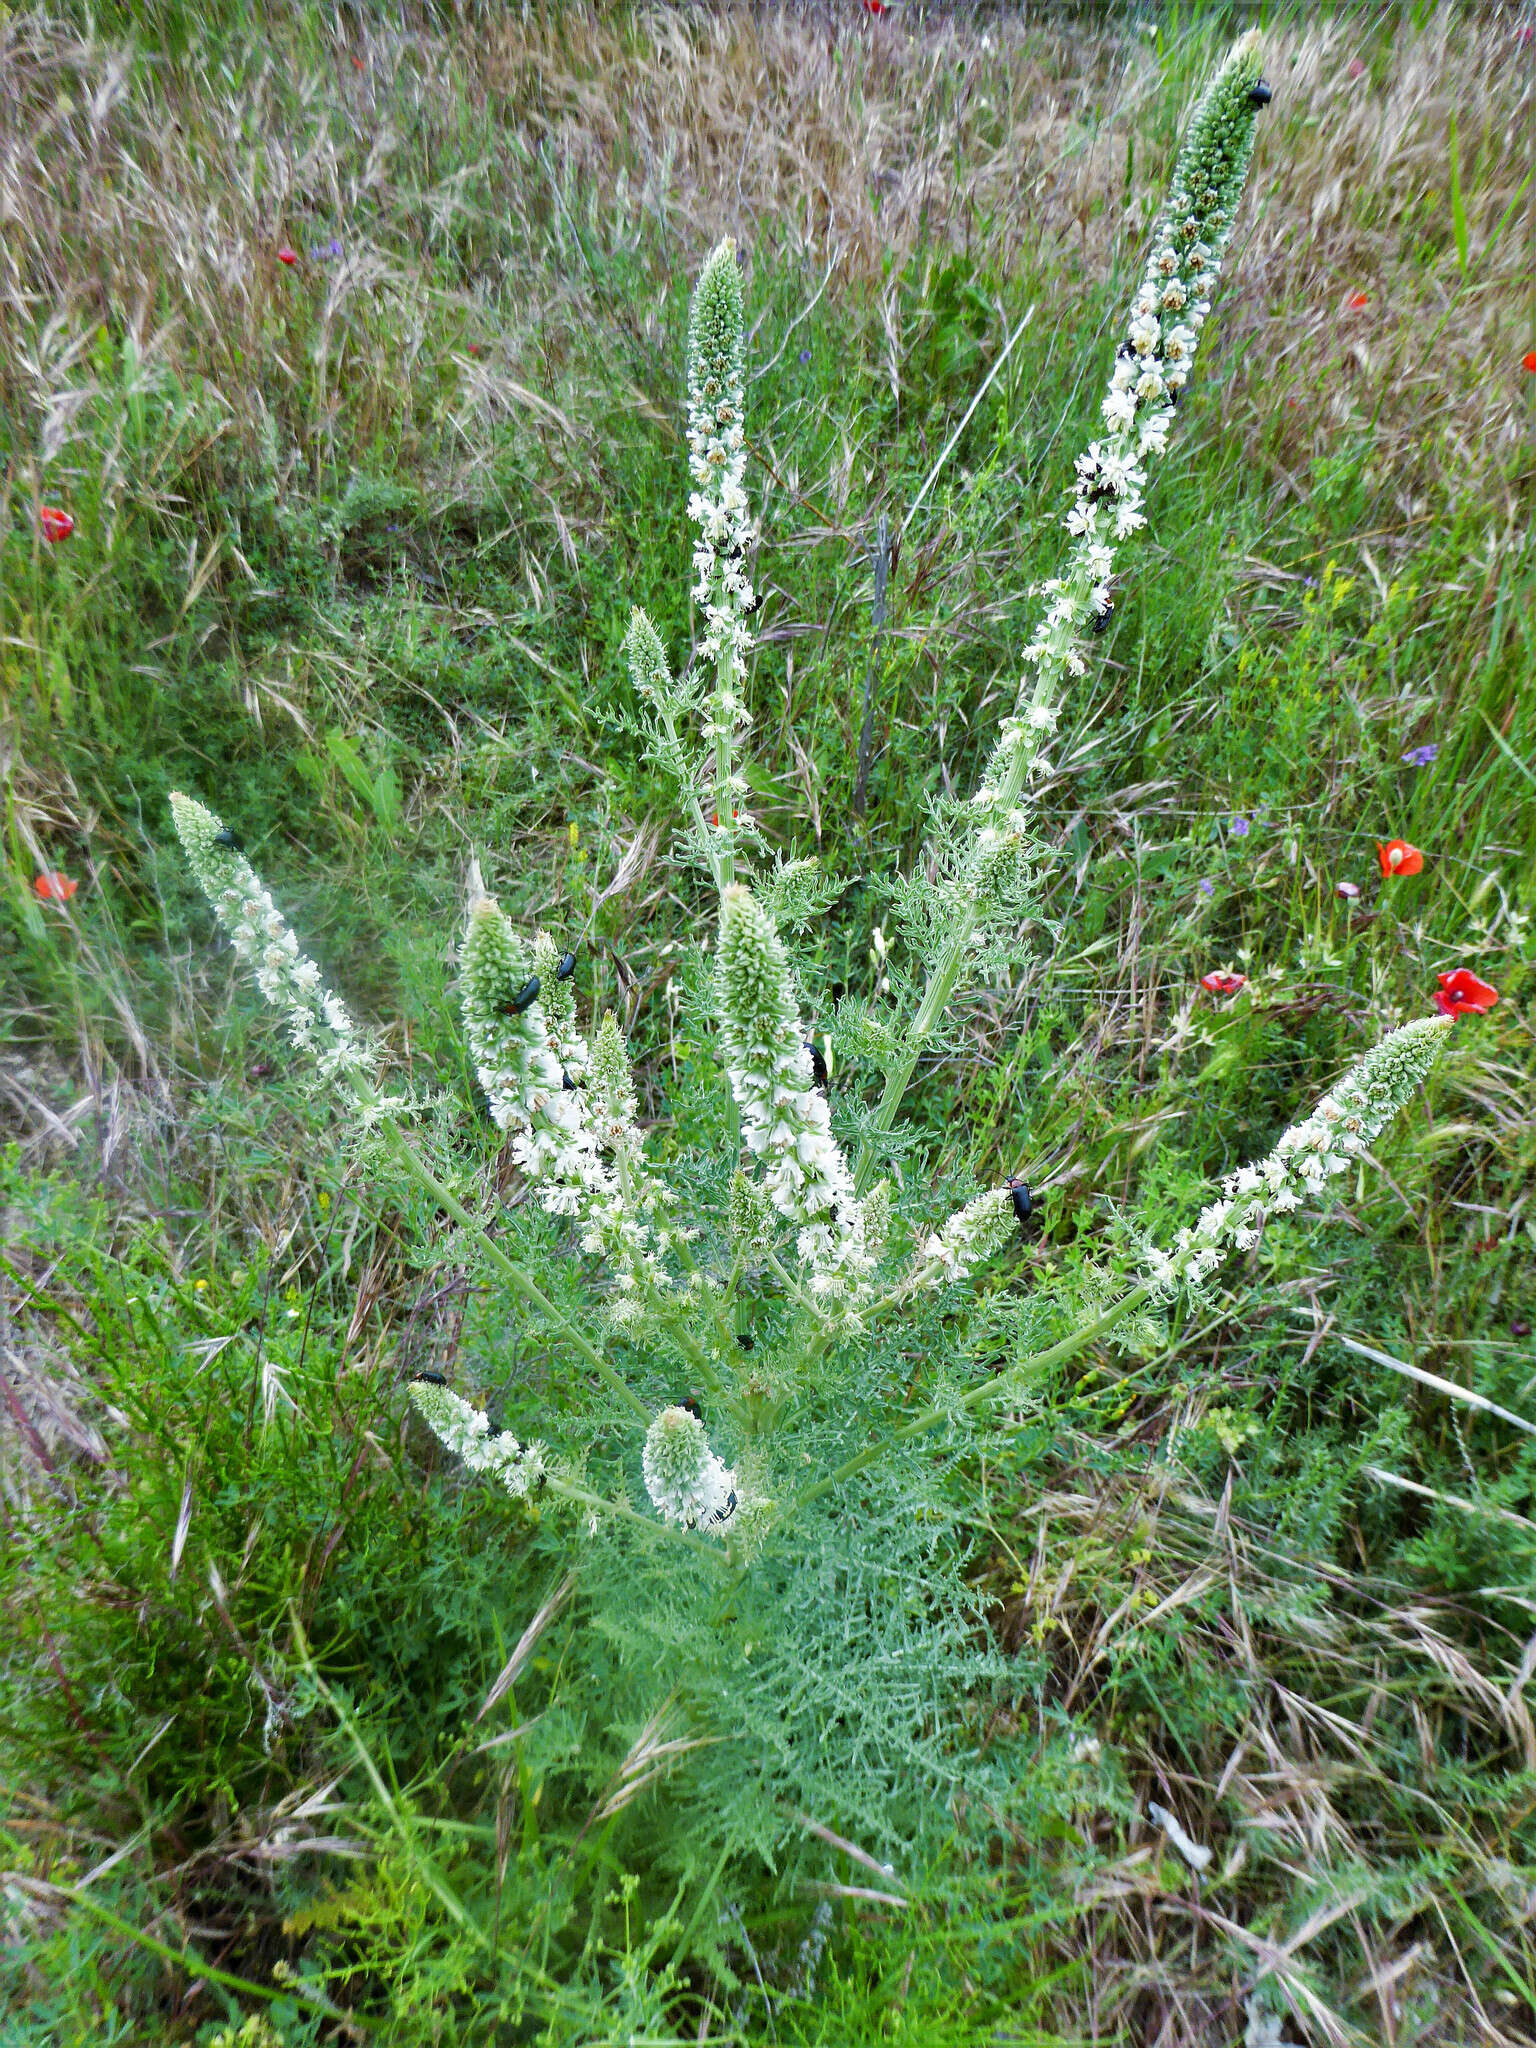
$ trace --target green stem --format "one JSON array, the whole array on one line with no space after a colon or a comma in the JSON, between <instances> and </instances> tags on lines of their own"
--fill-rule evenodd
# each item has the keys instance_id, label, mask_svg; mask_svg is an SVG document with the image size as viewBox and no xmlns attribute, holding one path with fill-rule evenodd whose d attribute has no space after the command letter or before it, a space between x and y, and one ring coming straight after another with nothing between
<instances>
[{"instance_id":1,"label":"green stem","mask_svg":"<svg viewBox=\"0 0 1536 2048\"><path fill-rule=\"evenodd\" d=\"M387 1120L377 1126L406 1172L475 1240L489 1264L595 1369L606 1385L634 1414L649 1423L649 1411L587 1337L554 1306L534 1281L496 1245L484 1228L411 1148L397 1124Z\"/></svg>"},{"instance_id":2,"label":"green stem","mask_svg":"<svg viewBox=\"0 0 1536 2048\"><path fill-rule=\"evenodd\" d=\"M939 960L929 978L919 1010L909 1030L906 1050L896 1067L889 1074L873 1120L873 1129L888 1132L901 1104L924 1045L948 1002L959 972L974 923L974 910L969 910L952 931ZM856 1193L863 1196L879 1164L871 1138L866 1137L859 1153L855 1177Z\"/></svg>"},{"instance_id":3,"label":"green stem","mask_svg":"<svg viewBox=\"0 0 1536 2048\"><path fill-rule=\"evenodd\" d=\"M919 1010L911 1025L903 1058L889 1074L872 1122L872 1129L882 1132L890 1130L925 1044L947 1006L962 967L976 921L974 900L955 924L927 983ZM1013 806L1038 746L1038 735L1032 732L1015 748L1012 764L996 796L990 815L1002 816ZM855 1177L856 1193L864 1195L879 1163L871 1138L866 1137L859 1152ZM1031 708L1051 703L1050 679L1043 667L1031 700Z\"/></svg>"},{"instance_id":4,"label":"green stem","mask_svg":"<svg viewBox=\"0 0 1536 2048\"><path fill-rule=\"evenodd\" d=\"M956 1402L930 1408L910 1422L859 1453L796 1496L784 1519L790 1520L802 1509L872 1464L892 1448L929 1432L958 1411L969 1410L1006 1394L1011 1374L1001 1379L989 1379ZM1151 1296L1151 1287L1140 1284L1098 1318L1019 1366L1020 1373L1050 1366L1074 1355Z\"/></svg>"},{"instance_id":5,"label":"green stem","mask_svg":"<svg viewBox=\"0 0 1536 2048\"><path fill-rule=\"evenodd\" d=\"M551 1492L601 1513L638 1524L654 1536L658 1534L666 1541L685 1544L709 1555L719 1563L727 1560L727 1551L690 1530L670 1525L656 1516L643 1514L625 1504L613 1501L549 1476L546 1482Z\"/></svg>"}]
</instances>

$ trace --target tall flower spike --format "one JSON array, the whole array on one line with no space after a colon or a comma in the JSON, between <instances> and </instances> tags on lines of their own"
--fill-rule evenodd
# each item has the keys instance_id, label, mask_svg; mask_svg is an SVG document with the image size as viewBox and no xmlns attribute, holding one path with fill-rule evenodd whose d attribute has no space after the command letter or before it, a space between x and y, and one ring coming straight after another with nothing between
<instances>
[{"instance_id":1,"label":"tall flower spike","mask_svg":"<svg viewBox=\"0 0 1536 2048\"><path fill-rule=\"evenodd\" d=\"M551 1048L543 1004L525 997L533 969L529 950L490 896L480 895L470 902L461 954L461 1006L471 1051L496 1124L505 1131L529 1134L530 1141L518 1160L535 1178L541 1178L580 1123L575 1107L558 1104L563 1092L561 1062Z\"/></svg>"},{"instance_id":2,"label":"tall flower spike","mask_svg":"<svg viewBox=\"0 0 1536 2048\"><path fill-rule=\"evenodd\" d=\"M765 1190L778 1213L799 1227L796 1250L810 1270L812 1293L835 1299L856 1296L873 1262L865 1247L864 1219L843 1154L831 1135L828 1105L814 1085L813 1065L794 997L789 962L768 915L742 884L729 887L723 894L715 981L730 1083L741 1112L742 1134L750 1152L766 1161Z\"/></svg>"},{"instance_id":3,"label":"tall flower spike","mask_svg":"<svg viewBox=\"0 0 1536 2048\"><path fill-rule=\"evenodd\" d=\"M644 1480L652 1502L664 1519L686 1527L720 1528L735 1514L737 1506L735 1473L711 1452L703 1425L686 1407L668 1406L654 1419L647 1433L642 1462Z\"/></svg>"},{"instance_id":4,"label":"tall flower spike","mask_svg":"<svg viewBox=\"0 0 1536 2048\"><path fill-rule=\"evenodd\" d=\"M1013 1234L1015 1215L1012 1190L1005 1188L986 1191L960 1209L923 1244L921 1262L912 1276L913 1285L935 1287L965 1278L981 1263L1002 1247Z\"/></svg>"},{"instance_id":5,"label":"tall flower spike","mask_svg":"<svg viewBox=\"0 0 1536 2048\"><path fill-rule=\"evenodd\" d=\"M1179 393L1188 380L1244 185L1254 142L1261 41L1255 32L1238 41L1196 106L1176 167L1168 205L1154 232L1142 280L1101 411L1106 433L1077 458L1076 502L1065 520L1074 545L1063 573L1043 585L1048 604L1025 656L1035 673L1021 684L1014 715L1006 719L973 804L985 815L978 851L984 858L998 830L1017 826L1006 814L1031 773L1044 772L1039 750L1057 722L1056 705L1066 680L1086 671L1078 636L1109 619L1115 546L1146 524L1142 506L1148 460L1163 454Z\"/></svg>"},{"instance_id":6,"label":"tall flower spike","mask_svg":"<svg viewBox=\"0 0 1536 2048\"><path fill-rule=\"evenodd\" d=\"M512 1156L537 1187L546 1213L575 1219L583 1249L608 1260L618 1285L607 1311L615 1324L630 1324L640 1315L645 1295L672 1286L660 1257L675 1234L658 1221L673 1196L646 1169L624 1047L611 1014L605 1018L590 1055L575 1027L573 995L557 974L558 950L547 934L539 934L531 954L493 900L483 895L471 902L462 956L462 1009L477 1072L499 1126L512 1134ZM536 972L539 994L527 995Z\"/></svg>"},{"instance_id":7,"label":"tall flower spike","mask_svg":"<svg viewBox=\"0 0 1536 2048\"><path fill-rule=\"evenodd\" d=\"M421 1380L412 1380L408 1390L415 1407L443 1445L473 1471L495 1477L514 1498L524 1498L546 1473L544 1447L538 1441L521 1446L508 1431L491 1432L487 1416L446 1388Z\"/></svg>"},{"instance_id":8,"label":"tall flower spike","mask_svg":"<svg viewBox=\"0 0 1536 2048\"><path fill-rule=\"evenodd\" d=\"M1225 1178L1222 1197L1204 1209L1194 1227L1180 1231L1171 1254L1154 1249L1147 1257L1147 1274L1157 1291L1170 1293L1181 1279L1199 1284L1220 1265L1230 1247L1245 1251L1255 1242L1266 1213L1297 1210L1304 1196L1319 1194L1328 1178L1347 1170L1407 1104L1437 1061L1454 1020L1439 1016L1412 1021L1387 1035L1333 1086L1305 1121L1287 1128L1268 1157Z\"/></svg>"},{"instance_id":9,"label":"tall flower spike","mask_svg":"<svg viewBox=\"0 0 1536 2048\"><path fill-rule=\"evenodd\" d=\"M632 1289L644 1281L659 1291L672 1285L658 1254L694 1233L667 1222L667 1212L676 1202L676 1194L651 1170L645 1158L643 1138L636 1121L637 1105L626 1047L614 1014L607 1012L594 1039L588 1093L593 1134L606 1157L605 1177L586 1213L585 1249L603 1252L615 1267L621 1287ZM610 1314L622 1322L634 1313L634 1301L610 1304Z\"/></svg>"},{"instance_id":10,"label":"tall flower spike","mask_svg":"<svg viewBox=\"0 0 1536 2048\"><path fill-rule=\"evenodd\" d=\"M752 637L746 621L755 600L745 561L755 536L743 482L746 456L744 430L744 306L742 281L731 239L716 246L705 265L692 297L688 344L688 429L690 474L693 486L687 514L699 529L694 549L695 598L704 612L706 629L700 645L701 661L715 665L715 685L703 731L715 746L715 813L728 836L733 812L749 790L735 771L733 751L750 718L743 692Z\"/></svg>"},{"instance_id":11,"label":"tall flower spike","mask_svg":"<svg viewBox=\"0 0 1536 2048\"><path fill-rule=\"evenodd\" d=\"M296 937L259 878L215 813L193 798L175 790L170 797L172 816L192 873L243 962L253 969L260 993L282 1014L293 1044L316 1058L323 1079L343 1076L370 1083L377 1072L374 1058L341 1000L323 985L319 967L301 953Z\"/></svg>"},{"instance_id":12,"label":"tall flower spike","mask_svg":"<svg viewBox=\"0 0 1536 2048\"><path fill-rule=\"evenodd\" d=\"M589 1064L588 1044L577 1027L573 978L558 975L561 949L547 932L537 932L532 951L532 970L540 982L540 1002L544 1013L547 1046L562 1069L562 1088L583 1081Z\"/></svg>"}]
</instances>

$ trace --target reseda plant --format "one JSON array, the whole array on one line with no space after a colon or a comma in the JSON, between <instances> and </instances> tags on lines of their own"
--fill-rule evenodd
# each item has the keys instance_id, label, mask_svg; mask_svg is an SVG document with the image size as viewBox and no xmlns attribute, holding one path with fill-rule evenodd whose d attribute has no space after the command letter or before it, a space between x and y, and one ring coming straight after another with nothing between
<instances>
[{"instance_id":1,"label":"reseda plant","mask_svg":"<svg viewBox=\"0 0 1536 2048\"><path fill-rule=\"evenodd\" d=\"M1044 855L1031 800L1066 690L1086 670L1088 634L1112 608L1117 550L1144 525L1148 471L1165 447L1189 378L1251 159L1262 81L1256 37L1242 39L1196 106L1102 405L1102 430L1078 460L1063 571L1044 586L1044 610L1026 652L1027 669L976 792L935 808L928 858L896 890L907 956L922 963L923 988L899 989L888 1012L845 1003L835 1039L855 1071L874 1069L880 1091L868 1108L844 1088L835 1129L786 931L837 893L810 861L774 861L748 808L754 538L746 480L743 280L729 242L712 252L693 295L686 368L695 598L704 625L692 664L674 677L660 633L635 610L625 644L645 747L673 783L685 818L677 855L707 875L714 903L719 1138L700 1157L660 1160L638 1123L628 1052L615 1018L598 1019L589 1042L577 1018L577 962L542 931L525 938L473 875L459 955L461 1013L481 1088L525 1185L550 1220L560 1254L598 1262L582 1269L586 1314L565 1315L513 1253L550 1257L551 1224L503 1209L462 1160L440 1160L413 1104L381 1095L378 1060L217 818L192 797L172 805L191 869L295 1041L362 1120L370 1159L405 1174L457 1225L491 1277L509 1285L574 1376L539 1415L539 1441L492 1430L482 1409L445 1386L413 1382L410 1397L429 1428L468 1470L496 1480L514 1497L571 1510L569 1542L611 1597L604 1627L697 1723L723 1721L750 1740L695 1758L694 1796L709 1828L767 1850L788 1810L855 1813L866 1835L909 1841L946 1803L933 1793L983 1785L992 1812L1012 1796L1005 1765L962 1755L960 1723L981 1696L1017 1689L1006 1659L978 1650L967 1513L957 1471L1027 1401L1042 1372L1090 1343L1152 1318L1181 1288L1200 1287L1271 1213L1289 1211L1356 1160L1423 1083L1452 1025L1448 1016L1407 1023L1369 1053L1167 1247L1133 1245L1118 1275L968 1308L968 1289L1014 1239L1020 1190L981 1191L945 1220L927 1215L913 1175L898 1192L894 1120L919 1060L966 977L1018 956L1022 930L1042 917L1036 879ZM978 1363L969 1322L990 1334L1011 1316L1012 1362L1001 1374Z\"/></svg>"}]
</instances>

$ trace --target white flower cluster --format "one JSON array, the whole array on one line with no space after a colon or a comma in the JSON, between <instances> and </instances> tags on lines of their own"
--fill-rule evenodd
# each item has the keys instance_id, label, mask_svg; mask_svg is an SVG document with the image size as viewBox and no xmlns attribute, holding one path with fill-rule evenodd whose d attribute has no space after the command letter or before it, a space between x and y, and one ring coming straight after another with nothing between
<instances>
[{"instance_id":1,"label":"white flower cluster","mask_svg":"<svg viewBox=\"0 0 1536 2048\"><path fill-rule=\"evenodd\" d=\"M662 1262L662 1255L695 1233L667 1221L667 1212L676 1202L675 1192L649 1170L636 1117L637 1105L626 1048L614 1015L605 1013L593 1046L588 1104L597 1147L608 1156L595 1160L583 1183L582 1248L605 1258L613 1269L619 1293L607 1303L610 1320L621 1326L634 1322L641 1311L640 1289L645 1285L658 1294L677 1288Z\"/></svg>"},{"instance_id":2,"label":"white flower cluster","mask_svg":"<svg viewBox=\"0 0 1536 2048\"><path fill-rule=\"evenodd\" d=\"M171 813L193 874L241 960L254 969L258 990L283 1016L293 1044L316 1058L322 1079L345 1077L372 1082L377 1062L340 998L324 986L318 965L302 954L296 937L253 868L241 853L219 817L198 801L178 791L170 795Z\"/></svg>"},{"instance_id":3,"label":"white flower cluster","mask_svg":"<svg viewBox=\"0 0 1536 2048\"><path fill-rule=\"evenodd\" d=\"M583 1249L609 1261L619 1288L608 1313L620 1325L636 1320L647 1288L660 1291L672 1286L660 1256L678 1234L662 1220L673 1195L647 1170L623 1042L612 1016L605 1017L592 1053L577 1029L570 981L558 977L556 947L546 934L539 933L531 955L493 899L482 895L471 902L462 954L462 1011L478 1075L498 1126L512 1134L512 1156L538 1189L545 1212L577 1219Z\"/></svg>"},{"instance_id":4,"label":"white flower cluster","mask_svg":"<svg viewBox=\"0 0 1536 2048\"><path fill-rule=\"evenodd\" d=\"M730 238L716 246L701 274L692 299L688 344L688 430L690 474L693 486L687 514L699 529L693 556L697 579L693 595L703 610L707 627L700 646L701 659L716 666L716 684L703 730L705 737L733 742L750 717L742 691L752 638L746 621L755 598L745 561L756 536L743 483L746 457L744 430L744 313L742 281ZM730 794L746 794L745 781Z\"/></svg>"},{"instance_id":5,"label":"white flower cluster","mask_svg":"<svg viewBox=\"0 0 1536 2048\"><path fill-rule=\"evenodd\" d=\"M788 958L769 917L745 886L736 884L723 893L715 981L730 1083L742 1114L742 1134L750 1152L766 1161L764 1188L777 1213L800 1226L796 1244L816 1296L847 1301L856 1298L874 1261L866 1246L865 1217L843 1154L832 1136L827 1102L814 1085L813 1065L794 998Z\"/></svg>"},{"instance_id":6,"label":"white flower cluster","mask_svg":"<svg viewBox=\"0 0 1536 2048\"><path fill-rule=\"evenodd\" d=\"M1146 1257L1146 1276L1158 1293L1171 1293L1182 1279L1197 1285L1215 1271L1231 1248L1246 1250L1255 1243L1267 1213L1295 1211L1304 1197L1318 1195L1329 1178L1348 1169L1412 1097L1438 1058L1453 1020L1440 1016L1412 1021L1386 1036L1321 1099L1307 1120L1287 1128L1268 1157L1225 1178L1222 1196L1203 1210L1195 1225L1181 1230L1170 1254L1154 1248Z\"/></svg>"},{"instance_id":7,"label":"white flower cluster","mask_svg":"<svg viewBox=\"0 0 1536 2048\"><path fill-rule=\"evenodd\" d=\"M664 1519L688 1528L720 1529L736 1515L738 1499L735 1473L711 1452L702 1422L685 1407L669 1406L658 1414L647 1432L642 1459L643 1478L654 1506Z\"/></svg>"},{"instance_id":8,"label":"white flower cluster","mask_svg":"<svg viewBox=\"0 0 1536 2048\"><path fill-rule=\"evenodd\" d=\"M1011 1234L1015 1219L1012 1189L1006 1188L985 1191L952 1215L937 1233L931 1234L922 1247L921 1261L912 1277L913 1284L933 1288L966 1278L975 1267L1002 1247Z\"/></svg>"},{"instance_id":9,"label":"white flower cluster","mask_svg":"<svg viewBox=\"0 0 1536 2048\"><path fill-rule=\"evenodd\" d=\"M470 1046L496 1124L514 1134L514 1157L531 1179L571 1178L575 1164L566 1155L592 1148L579 1091L565 1088L565 1069L552 1043L542 1001L543 977L534 978L531 954L492 898L481 894L470 901L461 955L461 1006Z\"/></svg>"},{"instance_id":10,"label":"white flower cluster","mask_svg":"<svg viewBox=\"0 0 1536 2048\"><path fill-rule=\"evenodd\" d=\"M1107 438L1093 442L1076 463L1076 500L1065 521L1075 545L1064 573L1041 586L1049 602L1024 657L1036 670L1030 699L1018 717L1006 721L972 805L984 811L1008 802L1032 773L1040 772L1039 749L1054 720L1053 703L1064 678L1083 675L1087 666L1077 638L1090 623L1104 623L1112 609L1113 546L1145 526L1146 463L1164 453L1178 395L1188 379L1251 157L1256 106L1249 96L1259 77L1258 37L1249 35L1239 42L1199 102L1177 165L1169 205L1158 226L1101 412Z\"/></svg>"},{"instance_id":11,"label":"white flower cluster","mask_svg":"<svg viewBox=\"0 0 1536 2048\"><path fill-rule=\"evenodd\" d=\"M425 1380L412 1380L408 1390L416 1409L447 1450L462 1460L470 1470L496 1478L514 1498L525 1498L547 1473L545 1447L537 1441L522 1446L507 1430L491 1431L487 1415L447 1389Z\"/></svg>"}]
</instances>

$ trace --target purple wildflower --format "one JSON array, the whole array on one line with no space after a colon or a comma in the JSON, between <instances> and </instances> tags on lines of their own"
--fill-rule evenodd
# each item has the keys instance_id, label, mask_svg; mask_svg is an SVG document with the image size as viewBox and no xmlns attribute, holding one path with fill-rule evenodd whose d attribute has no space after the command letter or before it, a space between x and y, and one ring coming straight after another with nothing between
<instances>
[{"instance_id":1,"label":"purple wildflower","mask_svg":"<svg viewBox=\"0 0 1536 2048\"><path fill-rule=\"evenodd\" d=\"M810 363L811 358L811 352L809 348L802 348L799 354L799 360L802 365Z\"/></svg>"},{"instance_id":2,"label":"purple wildflower","mask_svg":"<svg viewBox=\"0 0 1536 2048\"><path fill-rule=\"evenodd\" d=\"M1215 890L1215 882L1210 878L1201 878L1197 885L1200 893L1208 898L1214 896Z\"/></svg>"},{"instance_id":3,"label":"purple wildflower","mask_svg":"<svg viewBox=\"0 0 1536 2048\"><path fill-rule=\"evenodd\" d=\"M1238 838L1246 837L1251 829L1251 822L1246 816L1238 814L1232 817L1230 821L1230 829L1233 837Z\"/></svg>"},{"instance_id":4,"label":"purple wildflower","mask_svg":"<svg viewBox=\"0 0 1536 2048\"><path fill-rule=\"evenodd\" d=\"M1438 743L1429 742L1412 748L1405 752L1401 758L1404 764L1416 767L1427 766L1434 762L1438 754Z\"/></svg>"}]
</instances>

